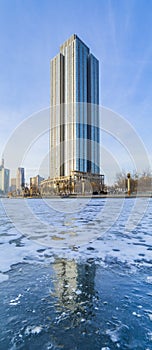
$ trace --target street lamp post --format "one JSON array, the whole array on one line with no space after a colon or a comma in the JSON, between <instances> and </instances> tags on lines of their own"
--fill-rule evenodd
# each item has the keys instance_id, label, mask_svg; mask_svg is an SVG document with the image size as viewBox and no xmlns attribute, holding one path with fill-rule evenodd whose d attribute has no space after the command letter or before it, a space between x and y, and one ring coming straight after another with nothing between
<instances>
[{"instance_id":1,"label":"street lamp post","mask_svg":"<svg viewBox=\"0 0 152 350\"><path fill-rule=\"evenodd\" d=\"M130 180L131 180L130 177L130 173L128 173L127 176L128 180L127 181L127 185L128 195L130 196L131 191Z\"/></svg>"}]
</instances>

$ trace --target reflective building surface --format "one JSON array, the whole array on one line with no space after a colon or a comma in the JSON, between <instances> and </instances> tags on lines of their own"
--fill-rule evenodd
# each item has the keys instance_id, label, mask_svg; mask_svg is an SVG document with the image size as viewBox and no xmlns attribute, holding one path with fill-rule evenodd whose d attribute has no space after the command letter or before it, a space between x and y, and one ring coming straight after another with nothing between
<instances>
[{"instance_id":1,"label":"reflective building surface","mask_svg":"<svg viewBox=\"0 0 152 350\"><path fill-rule=\"evenodd\" d=\"M87 172L100 174L100 155L99 144L100 140L99 133L100 126L99 119L99 61L90 53L90 49L74 34L60 47L60 53L51 60L51 112L50 151L50 177L69 176L74 171Z\"/></svg>"},{"instance_id":2,"label":"reflective building surface","mask_svg":"<svg viewBox=\"0 0 152 350\"><path fill-rule=\"evenodd\" d=\"M4 165L4 160L3 158L0 166L0 195L3 194L7 194L9 190L9 184L10 174L10 170L5 168Z\"/></svg>"},{"instance_id":3,"label":"reflective building surface","mask_svg":"<svg viewBox=\"0 0 152 350\"><path fill-rule=\"evenodd\" d=\"M16 181L16 189L19 194L22 190L25 184L25 179L24 168L20 167L19 166L17 170Z\"/></svg>"}]
</instances>

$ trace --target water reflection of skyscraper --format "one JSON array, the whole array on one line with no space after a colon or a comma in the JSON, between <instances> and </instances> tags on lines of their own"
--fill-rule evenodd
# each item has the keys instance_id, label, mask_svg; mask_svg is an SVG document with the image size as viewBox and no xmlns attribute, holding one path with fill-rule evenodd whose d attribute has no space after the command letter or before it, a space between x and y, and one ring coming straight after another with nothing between
<instances>
[{"instance_id":1,"label":"water reflection of skyscraper","mask_svg":"<svg viewBox=\"0 0 152 350\"><path fill-rule=\"evenodd\" d=\"M88 260L84 263L78 263L74 260L70 260L62 259L57 258L53 266L56 274L56 279L54 283L54 296L57 297L57 301L56 306L58 310L63 311L63 309L68 311L79 311L77 310L83 311L87 303L92 301L96 293L94 283L96 268L94 263L90 264Z\"/></svg>"}]
</instances>

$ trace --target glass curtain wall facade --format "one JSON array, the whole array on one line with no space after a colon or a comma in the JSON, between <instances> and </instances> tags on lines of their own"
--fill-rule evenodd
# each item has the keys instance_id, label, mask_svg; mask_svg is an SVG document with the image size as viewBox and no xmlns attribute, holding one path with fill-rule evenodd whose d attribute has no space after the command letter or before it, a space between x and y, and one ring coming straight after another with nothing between
<instances>
[{"instance_id":1,"label":"glass curtain wall facade","mask_svg":"<svg viewBox=\"0 0 152 350\"><path fill-rule=\"evenodd\" d=\"M0 193L2 192L4 194L8 193L9 189L10 172L10 170L9 169L5 169L3 165L1 166L0 167Z\"/></svg>"},{"instance_id":2,"label":"glass curtain wall facade","mask_svg":"<svg viewBox=\"0 0 152 350\"><path fill-rule=\"evenodd\" d=\"M25 184L24 168L20 167L17 169L16 184L16 190L20 192L24 188Z\"/></svg>"},{"instance_id":3,"label":"glass curtain wall facade","mask_svg":"<svg viewBox=\"0 0 152 350\"><path fill-rule=\"evenodd\" d=\"M91 53L88 58L88 141L88 154L88 171L92 173L100 173L100 149L99 145L100 141L100 130L99 109L99 63L97 59L96 59Z\"/></svg>"},{"instance_id":4,"label":"glass curtain wall facade","mask_svg":"<svg viewBox=\"0 0 152 350\"><path fill-rule=\"evenodd\" d=\"M50 178L61 176L70 176L71 172L75 171L96 173L100 174L99 160L100 156L99 123L99 62L90 52L89 48L75 34L70 38L60 47L60 52L56 57L51 60L51 120L50 143Z\"/></svg>"},{"instance_id":5,"label":"glass curtain wall facade","mask_svg":"<svg viewBox=\"0 0 152 350\"><path fill-rule=\"evenodd\" d=\"M64 175L63 163L64 165L64 152L63 141L64 137L63 132L64 134L63 118L64 88L63 83L64 85L64 59L63 55L59 53L51 62L51 112L50 135L50 178L62 176Z\"/></svg>"}]
</instances>

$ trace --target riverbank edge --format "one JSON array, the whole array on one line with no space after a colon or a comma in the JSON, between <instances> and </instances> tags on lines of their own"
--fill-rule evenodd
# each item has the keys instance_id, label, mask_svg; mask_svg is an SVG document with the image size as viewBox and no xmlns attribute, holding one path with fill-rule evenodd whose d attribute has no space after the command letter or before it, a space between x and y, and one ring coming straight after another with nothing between
<instances>
[{"instance_id":1,"label":"riverbank edge","mask_svg":"<svg viewBox=\"0 0 152 350\"><path fill-rule=\"evenodd\" d=\"M152 198L152 193L139 193L135 194L129 194L131 195L125 194L101 194L97 195L89 194L71 194L66 197L62 197L57 195L51 196L52 195L42 196L29 196L25 197L21 196L11 197L5 196L1 196L0 199L7 199L5 198L12 199L41 199L45 198L50 199L67 199L80 198L84 199L89 198L97 199L104 198L110 199L111 198L119 199L120 198L141 198Z\"/></svg>"}]
</instances>

